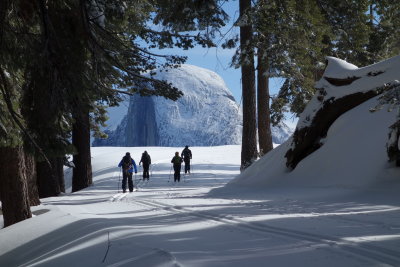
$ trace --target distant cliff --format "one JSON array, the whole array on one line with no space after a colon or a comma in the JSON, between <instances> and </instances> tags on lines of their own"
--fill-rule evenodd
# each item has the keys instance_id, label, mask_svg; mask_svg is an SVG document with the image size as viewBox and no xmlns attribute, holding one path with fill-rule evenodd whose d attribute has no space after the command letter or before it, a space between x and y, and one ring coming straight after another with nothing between
<instances>
[{"instance_id":1,"label":"distant cliff","mask_svg":"<svg viewBox=\"0 0 400 267\"><path fill-rule=\"evenodd\" d=\"M109 139L94 139L93 146L204 146L239 144L241 139L242 116L238 106L229 90L220 76L211 71L191 65L182 65L180 68L158 73L156 78L170 82L185 94L176 102L160 97L146 97L134 96L129 99L127 114L119 114L123 118L117 127L111 127L108 131Z\"/></svg>"}]
</instances>

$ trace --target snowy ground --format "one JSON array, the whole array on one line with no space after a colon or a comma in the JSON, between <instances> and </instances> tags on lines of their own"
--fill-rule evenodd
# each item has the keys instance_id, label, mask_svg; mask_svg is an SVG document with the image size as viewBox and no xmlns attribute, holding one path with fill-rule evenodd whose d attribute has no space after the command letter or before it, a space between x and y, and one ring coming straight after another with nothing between
<instances>
[{"instance_id":1,"label":"snowy ground","mask_svg":"<svg viewBox=\"0 0 400 267\"><path fill-rule=\"evenodd\" d=\"M0 266L231 266L400 266L400 198L384 197L369 197L368 192L350 193L351 189L344 190L342 195L332 194L332 188L305 189L253 190L251 194L237 193L238 189L212 190L222 186L239 174L240 146L224 146L220 147L191 147L193 154L193 173L178 184L173 183L170 160L177 148L146 148L153 160L152 176L148 184L141 183L137 192L126 194L118 193L119 170L116 166L123 155L129 150L137 162L144 148L93 148L92 153L93 158L94 186L80 192L42 200L42 205L32 209L36 217L0 230ZM70 171L66 169L66 175L70 176Z\"/></svg>"}]
</instances>

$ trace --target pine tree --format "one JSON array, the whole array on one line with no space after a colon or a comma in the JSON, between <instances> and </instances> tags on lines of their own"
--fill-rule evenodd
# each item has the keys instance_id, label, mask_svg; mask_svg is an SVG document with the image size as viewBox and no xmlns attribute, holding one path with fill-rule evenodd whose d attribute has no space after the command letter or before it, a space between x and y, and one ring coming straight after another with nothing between
<instances>
[{"instance_id":1,"label":"pine tree","mask_svg":"<svg viewBox=\"0 0 400 267\"><path fill-rule=\"evenodd\" d=\"M25 151L32 151L37 161L38 183L44 191L44 195L56 195L63 190L63 181L59 166L66 154L75 153L76 168L74 172L74 190L82 189L91 183L91 171L89 134L90 124L98 130L98 124L104 121L104 105L117 105L121 93L126 94L156 95L176 100L183 94L166 81L160 81L144 75L159 67L172 67L184 62L185 58L152 53L151 48L178 47L188 49L198 44L205 46L213 46L212 37L227 18L217 1L185 1L181 0L169 1L111 1L103 0L89 1L57 0L48 2L43 0L32 1L24 0L16 2L5 0L0 3L0 64L2 77L0 107L5 113L0 114L0 133L2 144L5 148L17 147L23 143ZM9 127L16 127L17 146L3 140L10 137ZM18 97L8 89L4 80L18 88ZM193 35L180 32L197 30L202 31ZM50 168L55 171L45 179L42 173L49 173ZM2 191L2 199L9 196ZM161 25L161 30L151 27ZM73 135L73 147L69 141ZM15 197L28 198L22 194ZM49 192L45 187L50 186Z\"/></svg>"},{"instance_id":2,"label":"pine tree","mask_svg":"<svg viewBox=\"0 0 400 267\"><path fill-rule=\"evenodd\" d=\"M266 54L264 49L261 44L257 50L257 114L258 124L257 122L260 156L261 156L267 153L273 149L272 136L271 132L271 128L270 107L269 109L270 101L269 84L268 67L268 63Z\"/></svg>"},{"instance_id":3,"label":"pine tree","mask_svg":"<svg viewBox=\"0 0 400 267\"><path fill-rule=\"evenodd\" d=\"M251 0L239 0L239 6L240 16L239 20L240 26L240 61L242 76L242 87L243 109L243 129L242 140L241 163L241 170L243 170L252 164L257 158L256 126L256 106L255 102L256 100L255 81L254 58L254 49L252 45L253 37L253 30L250 13L251 9Z\"/></svg>"},{"instance_id":4,"label":"pine tree","mask_svg":"<svg viewBox=\"0 0 400 267\"><path fill-rule=\"evenodd\" d=\"M324 19L322 15L319 11L314 0L304 0L300 1L288 0L283 1L270 1L266 3L259 1L255 9L255 15L257 18L257 28L260 38L259 43L265 50L269 77L279 77L285 80L277 96L274 97L271 106L271 120L274 125L278 125L284 117L284 112L291 112L299 115L304 108L305 104L311 97L314 93L314 83L318 75L320 62L323 61L323 54L326 47L323 40L329 37L329 32L327 26L323 25Z\"/></svg>"}]
</instances>

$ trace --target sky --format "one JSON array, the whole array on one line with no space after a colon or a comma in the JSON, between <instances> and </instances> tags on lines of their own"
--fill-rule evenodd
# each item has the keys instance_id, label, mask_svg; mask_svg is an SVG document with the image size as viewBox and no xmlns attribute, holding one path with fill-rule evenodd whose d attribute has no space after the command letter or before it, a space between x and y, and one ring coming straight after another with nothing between
<instances>
[{"instance_id":1,"label":"sky","mask_svg":"<svg viewBox=\"0 0 400 267\"><path fill-rule=\"evenodd\" d=\"M235 98L237 103L241 105L241 97L242 93L241 84L241 71L230 66L231 60L235 52L235 49L223 49L221 46L224 40L217 40L218 47L208 48L196 47L187 51L179 49L169 49L163 51L172 51L177 54L187 56L188 58L186 63L202 67L214 71L222 77ZM233 36L239 33L239 27L233 27L234 21L238 19L239 1L229 1L223 5L225 11L230 16L230 20L225 27L221 28L221 33L228 38ZM270 84L270 89L271 95L277 93L281 84L281 79L271 79Z\"/></svg>"}]
</instances>

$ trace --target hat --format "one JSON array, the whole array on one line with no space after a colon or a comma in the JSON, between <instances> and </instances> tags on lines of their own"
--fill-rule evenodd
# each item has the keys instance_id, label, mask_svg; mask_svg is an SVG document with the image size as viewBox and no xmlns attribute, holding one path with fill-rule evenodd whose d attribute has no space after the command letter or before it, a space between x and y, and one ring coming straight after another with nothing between
<instances>
[{"instance_id":1,"label":"hat","mask_svg":"<svg viewBox=\"0 0 400 267\"><path fill-rule=\"evenodd\" d=\"M130 153L128 152L126 152L126 156L130 156Z\"/></svg>"},{"instance_id":2,"label":"hat","mask_svg":"<svg viewBox=\"0 0 400 267\"><path fill-rule=\"evenodd\" d=\"M185 147L186 148L188 148L187 144Z\"/></svg>"},{"instance_id":3,"label":"hat","mask_svg":"<svg viewBox=\"0 0 400 267\"><path fill-rule=\"evenodd\" d=\"M179 155L179 152L175 152L175 155Z\"/></svg>"}]
</instances>

